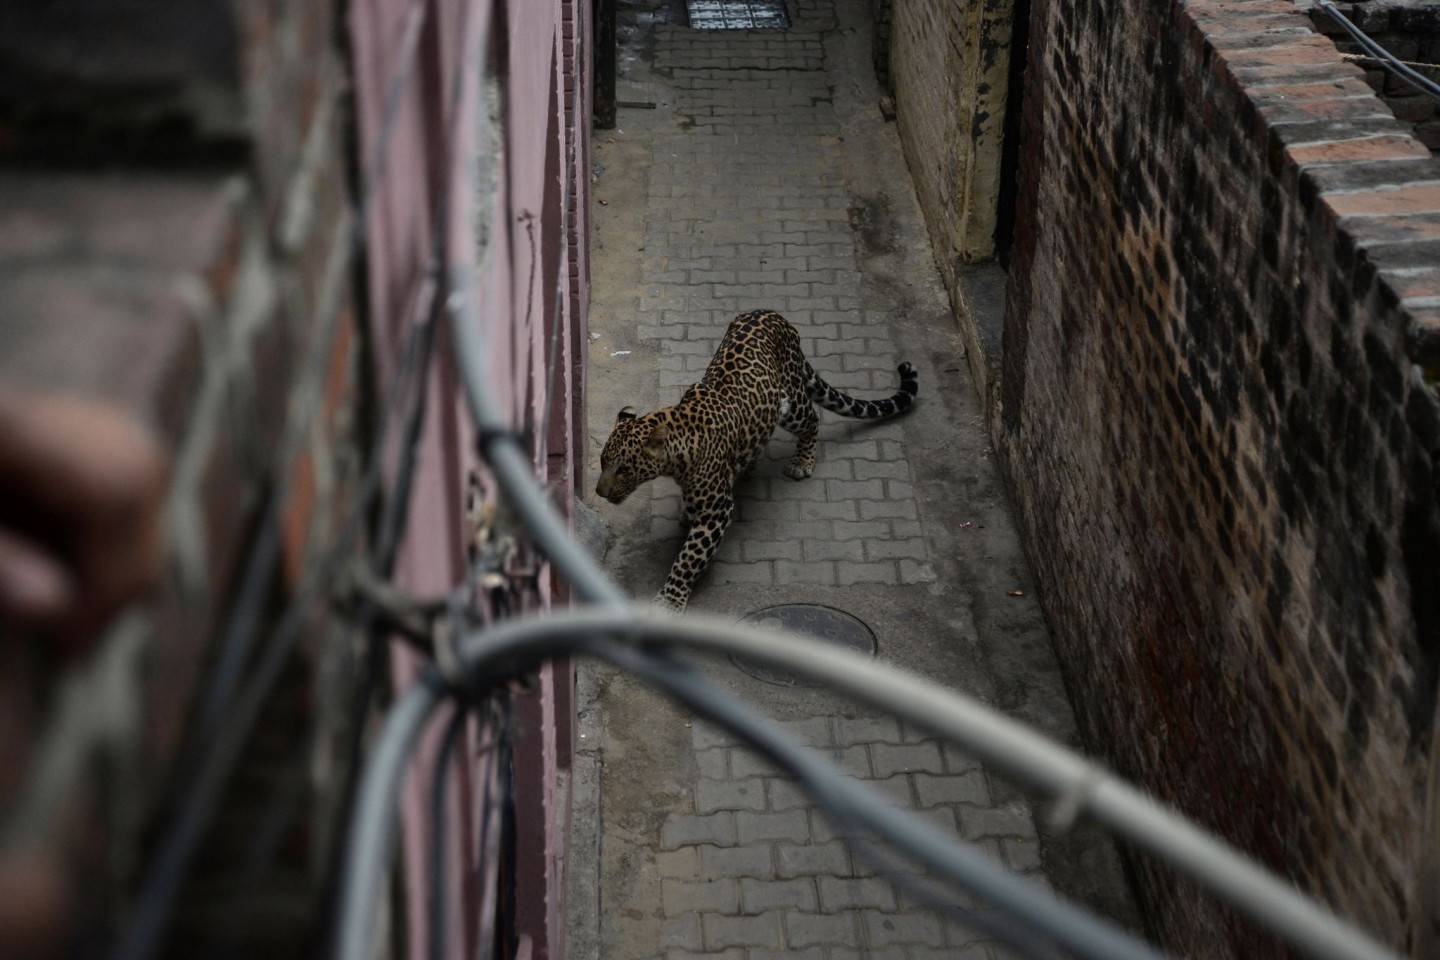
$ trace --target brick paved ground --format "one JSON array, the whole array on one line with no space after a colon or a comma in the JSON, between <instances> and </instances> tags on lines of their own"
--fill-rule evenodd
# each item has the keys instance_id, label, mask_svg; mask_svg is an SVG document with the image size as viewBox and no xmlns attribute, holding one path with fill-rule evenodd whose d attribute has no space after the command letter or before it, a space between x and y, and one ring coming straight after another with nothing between
<instances>
[{"instance_id":1,"label":"brick paved ground","mask_svg":"<svg viewBox=\"0 0 1440 960\"><path fill-rule=\"evenodd\" d=\"M784 32L695 31L663 20L664 3L653 2L631 42L620 97L655 109L621 109L618 131L599 135L597 197L610 200L597 214L591 432L599 446L621 404L653 410L699 378L730 318L744 309L775 308L799 328L809 360L834 386L866 397L893 393L899 359L915 360L922 376L920 405L897 421L866 425L822 413L818 470L798 484L779 472L793 444L781 433L739 490L738 514L692 601L692 609L740 614L771 603L805 601L847 609L876 629L882 657L966 690L1065 739L1074 727L1034 597L1010 598L1029 578L988 452L978 407L894 138L877 113L861 0L791 2L796 24ZM865 864L793 785L747 750L668 706L625 677L591 666L582 676L571 955L622 958L999 958L1011 955L911 902ZM958 751L816 690L767 686L722 663L712 671L716 681L768 708L793 733L901 805L983 847L1003 863L1124 916L1127 902L1112 846L1093 838L1053 838L1037 828L1029 800ZM646 600L658 588L682 538L678 488L665 480L647 486L622 507L594 504L614 533L606 563L632 594Z\"/></svg>"}]
</instances>

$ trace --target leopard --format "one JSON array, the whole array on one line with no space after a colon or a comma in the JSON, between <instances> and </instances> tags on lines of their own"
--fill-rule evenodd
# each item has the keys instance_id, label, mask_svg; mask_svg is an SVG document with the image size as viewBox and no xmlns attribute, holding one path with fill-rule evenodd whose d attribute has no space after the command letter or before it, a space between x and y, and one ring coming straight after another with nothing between
<instances>
[{"instance_id":1,"label":"leopard","mask_svg":"<svg viewBox=\"0 0 1440 960\"><path fill-rule=\"evenodd\" d=\"M796 482L810 477L815 467L819 420L816 405L845 417L870 420L891 417L910 409L918 394L919 380L915 367L909 362L899 364L900 390L884 400L867 400L850 397L826 383L805 358L797 328L774 310L753 310L734 317L700 380L686 389L676 404L640 415L632 405L621 408L601 453L595 495L613 504L621 504L642 484L662 476L674 479L681 489L686 538L653 604L677 616L686 610L696 580L708 566L736 510L736 482L754 464L778 426L796 437L794 454L781 471Z\"/></svg>"}]
</instances>

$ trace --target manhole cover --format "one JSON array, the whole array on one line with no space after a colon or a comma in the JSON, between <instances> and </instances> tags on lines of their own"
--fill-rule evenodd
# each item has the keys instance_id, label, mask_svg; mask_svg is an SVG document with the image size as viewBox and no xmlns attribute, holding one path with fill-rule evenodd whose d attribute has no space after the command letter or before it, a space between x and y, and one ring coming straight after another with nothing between
<instances>
[{"instance_id":1,"label":"manhole cover","mask_svg":"<svg viewBox=\"0 0 1440 960\"><path fill-rule=\"evenodd\" d=\"M686 0L690 27L697 29L785 29L791 25L783 0Z\"/></svg>"},{"instance_id":2,"label":"manhole cover","mask_svg":"<svg viewBox=\"0 0 1440 960\"><path fill-rule=\"evenodd\" d=\"M878 648L876 636L864 622L841 610L815 604L782 604L760 609L741 618L739 623L784 629L858 653L874 656ZM731 662L743 672L766 683L794 687L814 687L820 684L785 670L731 654Z\"/></svg>"}]
</instances>

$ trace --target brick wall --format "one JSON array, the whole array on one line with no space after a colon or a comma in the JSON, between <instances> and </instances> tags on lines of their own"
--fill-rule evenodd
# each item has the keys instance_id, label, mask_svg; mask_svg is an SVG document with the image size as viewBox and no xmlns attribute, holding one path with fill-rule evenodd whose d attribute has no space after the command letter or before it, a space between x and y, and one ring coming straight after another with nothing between
<instances>
[{"instance_id":1,"label":"brick wall","mask_svg":"<svg viewBox=\"0 0 1440 960\"><path fill-rule=\"evenodd\" d=\"M1010 25L1014 5L1011 1L959 3L919 0L897 4L876 25L889 33L888 79L894 88L901 139L941 271L953 297L960 263L993 256L997 213L995 198L999 188L1002 136L1008 92Z\"/></svg>"},{"instance_id":2,"label":"brick wall","mask_svg":"<svg viewBox=\"0 0 1440 960\"><path fill-rule=\"evenodd\" d=\"M0 380L103 399L154 430L171 450L168 571L161 591L120 622L93 658L61 677L41 650L29 651L22 670L0 669L0 697L10 718L0 770L0 818L24 841L59 851L77 891L73 932L82 942L103 943L119 931L144 864L145 838L163 824L185 736L196 721L199 692L267 498L284 482L292 490L283 524L279 600L289 594L350 500L364 455L366 383L359 360L352 276L347 90L334 4L161 3L113 22L114 4L77 4L75 18L50 4L6 4L0 35L19 51L0 76L0 296L5 343ZM335 669L340 622L320 609L307 629L305 656L282 681L182 898L169 946L176 956L214 955L219 947L297 956L312 923L336 772L310 735L340 718L322 675Z\"/></svg>"},{"instance_id":3,"label":"brick wall","mask_svg":"<svg viewBox=\"0 0 1440 960\"><path fill-rule=\"evenodd\" d=\"M1339 12L1395 56L1429 79L1440 82L1440 7L1422 0L1357 0L1336 5ZM1365 79L1401 121L1412 124L1415 136L1435 153L1440 153L1440 119L1435 98L1418 90L1386 68L1359 45L1339 23L1333 20L1317 6L1307 6L1315 28L1333 39L1338 49L1365 71Z\"/></svg>"},{"instance_id":4,"label":"brick wall","mask_svg":"<svg viewBox=\"0 0 1440 960\"><path fill-rule=\"evenodd\" d=\"M1436 836L1426 834L1426 790L1433 791L1437 672L1440 655L1440 510L1436 506L1440 426L1434 382L1440 302L1440 167L1293 5L1275 0L1045 0L1034 4L1023 113L1014 258L1010 271L997 442L1022 518L1052 630L1088 742L1114 766L1397 947L1423 955L1422 927L1434 920ZM1182 956L1263 958L1286 952L1148 860L1137 866L1143 900L1165 943Z\"/></svg>"}]
</instances>

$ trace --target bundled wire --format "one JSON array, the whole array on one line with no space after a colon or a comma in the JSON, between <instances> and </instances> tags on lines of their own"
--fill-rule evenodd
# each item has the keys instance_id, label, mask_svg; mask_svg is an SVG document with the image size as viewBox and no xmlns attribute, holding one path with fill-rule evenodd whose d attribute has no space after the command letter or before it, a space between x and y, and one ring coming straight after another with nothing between
<instances>
[{"instance_id":1,"label":"bundled wire","mask_svg":"<svg viewBox=\"0 0 1440 960\"><path fill-rule=\"evenodd\" d=\"M408 510L408 489L425 408L424 399L437 326L442 313L440 268L445 259L443 215L438 218L430 283L429 316L412 325L384 401L370 460L358 490L342 518L335 537L297 589L246 675L279 555L280 514L289 497L287 479L306 430L297 430L287 439L279 459L279 483L267 503L201 705L182 792L143 877L134 910L112 956L117 960L148 960L157 954L179 889L218 807L222 791L302 634L308 617L352 558L381 487L381 461L388 429L413 393L406 416L402 454L380 524L379 566L388 571ZM366 222L385 173L403 94L412 80L421 33L430 4L418 0L410 6L400 43L398 64L388 87L378 134L363 171L360 195L352 210L349 237L336 263L346 267L358 260L367 244ZM314 352L326 358L344 309L339 301L325 310Z\"/></svg>"},{"instance_id":2,"label":"bundled wire","mask_svg":"<svg viewBox=\"0 0 1440 960\"><path fill-rule=\"evenodd\" d=\"M796 773L818 802L842 802L841 821L863 823L910 856L1082 957L1155 957L1152 949L995 865L982 855L877 799L790 741L776 728L674 659L656 656L655 648L686 648L714 653L729 652L808 676L929 732L960 743L988 763L1146 847L1310 955L1327 960L1399 960L1392 952L1332 916L1219 841L1065 749L961 695L857 655L793 635L777 644L776 635L693 614L680 621L652 619L633 611L586 611L505 622L470 638L460 651L467 680L476 690L528 672L549 657L578 654L599 657L636 670L703 714L740 734L769 757ZM367 955L371 910L393 842L396 786L415 736L438 705L459 692L432 671L397 703L370 759L354 824L342 891L337 960L359 960Z\"/></svg>"},{"instance_id":3,"label":"bundled wire","mask_svg":"<svg viewBox=\"0 0 1440 960\"><path fill-rule=\"evenodd\" d=\"M1318 5L1359 45L1386 68L1416 89L1440 100L1440 85L1419 73L1365 33L1338 9L1332 0L1318 0Z\"/></svg>"}]
</instances>

